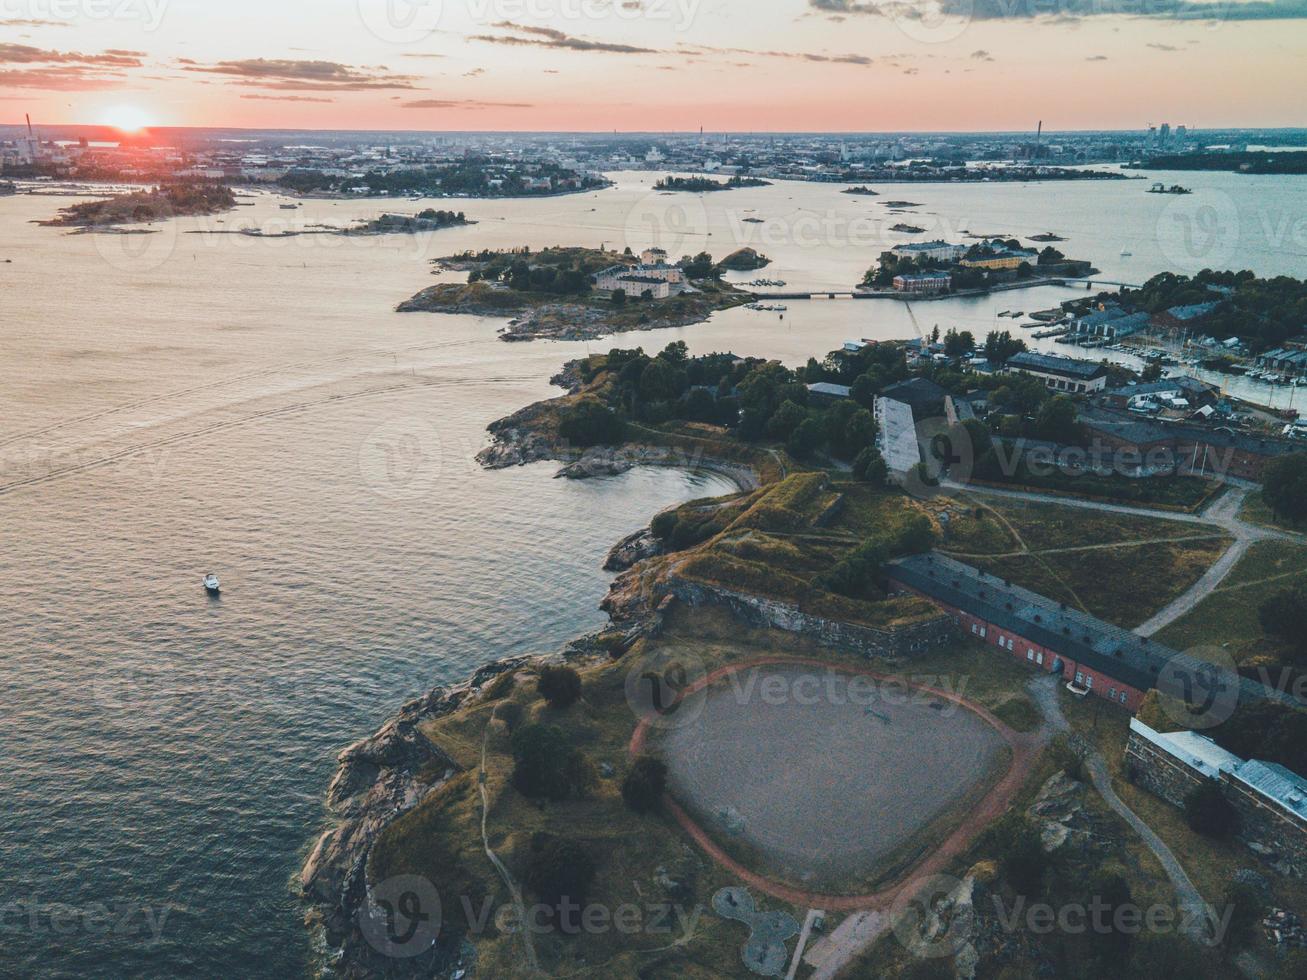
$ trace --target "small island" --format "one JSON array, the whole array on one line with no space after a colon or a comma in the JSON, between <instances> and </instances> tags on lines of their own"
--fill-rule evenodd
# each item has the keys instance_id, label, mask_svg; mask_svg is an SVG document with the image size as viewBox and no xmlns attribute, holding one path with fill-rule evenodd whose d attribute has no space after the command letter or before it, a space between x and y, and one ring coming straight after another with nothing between
<instances>
[{"instance_id":1,"label":"small island","mask_svg":"<svg viewBox=\"0 0 1307 980\"><path fill-rule=\"evenodd\" d=\"M860 185L841 190L841 193L850 195L865 196L879 196L879 193L864 185Z\"/></svg>"},{"instance_id":2,"label":"small island","mask_svg":"<svg viewBox=\"0 0 1307 980\"><path fill-rule=\"evenodd\" d=\"M771 259L750 247L744 247L723 258L719 264L720 268L732 271L752 271L763 268L771 263Z\"/></svg>"},{"instance_id":3,"label":"small island","mask_svg":"<svg viewBox=\"0 0 1307 980\"><path fill-rule=\"evenodd\" d=\"M73 227L84 229L110 229L120 225L149 223L179 216L200 216L217 214L236 208L235 196L228 185L218 182L189 180L161 184L155 188L77 204L62 209L55 218L38 223L46 226Z\"/></svg>"},{"instance_id":4,"label":"small island","mask_svg":"<svg viewBox=\"0 0 1307 980\"><path fill-rule=\"evenodd\" d=\"M905 223L898 223L890 227L892 232L907 234L918 234L922 233L926 230L921 227Z\"/></svg>"},{"instance_id":5,"label":"small island","mask_svg":"<svg viewBox=\"0 0 1307 980\"><path fill-rule=\"evenodd\" d=\"M466 253L435 260L437 271L467 272L466 283L442 283L427 288L397 306L398 312L430 312L512 317L499 339L512 342L539 339L587 340L619 332L660 329L702 322L714 312L750 302L752 295L721 281L724 268L705 252L672 264L662 249L647 249L641 256L589 248L556 246L535 252L528 249Z\"/></svg>"},{"instance_id":6,"label":"small island","mask_svg":"<svg viewBox=\"0 0 1307 980\"><path fill-rule=\"evenodd\" d=\"M426 209L414 215L406 215L385 213L376 218L356 226L345 229L340 233L348 235L414 234L451 227L475 224L476 222L467 220L463 211L458 212L432 209Z\"/></svg>"},{"instance_id":7,"label":"small island","mask_svg":"<svg viewBox=\"0 0 1307 980\"><path fill-rule=\"evenodd\" d=\"M903 200L890 200L892 201L879 202L884 206L891 209L902 209L917 208L923 205L918 202L914 202Z\"/></svg>"},{"instance_id":8,"label":"small island","mask_svg":"<svg viewBox=\"0 0 1307 980\"><path fill-rule=\"evenodd\" d=\"M677 177L669 175L658 181L655 185L656 190L672 192L705 192L722 191L748 187L757 187L770 186L770 182L757 178L736 175L724 182L705 177Z\"/></svg>"},{"instance_id":9,"label":"small island","mask_svg":"<svg viewBox=\"0 0 1307 980\"><path fill-rule=\"evenodd\" d=\"M875 266L868 270L859 287L863 294L916 299L963 294L980 294L995 289L1034 285L1054 279L1091 274L1094 270L1090 262L1068 258L1051 244L1040 251L1023 248L1017 239L992 238L967 245L936 241L903 244L883 252ZM894 230L908 230L910 226L895 226Z\"/></svg>"}]
</instances>

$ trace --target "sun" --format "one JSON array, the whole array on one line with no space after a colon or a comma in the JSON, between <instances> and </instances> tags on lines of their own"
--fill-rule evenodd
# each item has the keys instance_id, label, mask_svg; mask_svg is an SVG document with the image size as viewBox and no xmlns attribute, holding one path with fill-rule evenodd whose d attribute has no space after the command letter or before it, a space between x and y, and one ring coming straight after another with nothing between
<instances>
[{"instance_id":1,"label":"sun","mask_svg":"<svg viewBox=\"0 0 1307 980\"><path fill-rule=\"evenodd\" d=\"M102 114L101 119L103 124L124 132L136 132L144 129L153 124L149 115L139 107L130 105L118 105L106 109Z\"/></svg>"}]
</instances>

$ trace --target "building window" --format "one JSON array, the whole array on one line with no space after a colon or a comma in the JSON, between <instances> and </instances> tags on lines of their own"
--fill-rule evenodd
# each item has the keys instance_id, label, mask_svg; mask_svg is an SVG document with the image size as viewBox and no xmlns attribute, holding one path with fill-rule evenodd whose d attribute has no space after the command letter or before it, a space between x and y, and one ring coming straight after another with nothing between
<instances>
[{"instance_id":1,"label":"building window","mask_svg":"<svg viewBox=\"0 0 1307 980\"><path fill-rule=\"evenodd\" d=\"M1082 672L1078 671L1075 674L1075 683L1078 685L1083 685L1083 676Z\"/></svg>"},{"instance_id":2,"label":"building window","mask_svg":"<svg viewBox=\"0 0 1307 980\"><path fill-rule=\"evenodd\" d=\"M1036 660L1038 664L1042 665L1044 662L1044 655L1041 651L1036 654Z\"/></svg>"},{"instance_id":3,"label":"building window","mask_svg":"<svg viewBox=\"0 0 1307 980\"><path fill-rule=\"evenodd\" d=\"M1033 663L1034 659L1034 651L1032 648L1028 648L1027 655L1027 660Z\"/></svg>"},{"instance_id":4,"label":"building window","mask_svg":"<svg viewBox=\"0 0 1307 980\"><path fill-rule=\"evenodd\" d=\"M1117 693L1115 688L1109 688L1109 699L1115 699Z\"/></svg>"},{"instance_id":5,"label":"building window","mask_svg":"<svg viewBox=\"0 0 1307 980\"><path fill-rule=\"evenodd\" d=\"M979 633L980 637L985 638L987 634L987 626L980 626Z\"/></svg>"},{"instance_id":6,"label":"building window","mask_svg":"<svg viewBox=\"0 0 1307 980\"><path fill-rule=\"evenodd\" d=\"M1092 675L1085 675L1085 687L1092 689L1094 679Z\"/></svg>"},{"instance_id":7,"label":"building window","mask_svg":"<svg viewBox=\"0 0 1307 980\"><path fill-rule=\"evenodd\" d=\"M1120 693L1120 702L1123 704L1127 703L1127 693L1124 689Z\"/></svg>"}]
</instances>

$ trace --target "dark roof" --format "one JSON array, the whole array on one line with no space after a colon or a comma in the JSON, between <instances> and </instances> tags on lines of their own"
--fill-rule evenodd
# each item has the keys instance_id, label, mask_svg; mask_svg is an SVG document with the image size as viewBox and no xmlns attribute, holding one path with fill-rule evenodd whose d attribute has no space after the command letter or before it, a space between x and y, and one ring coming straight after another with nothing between
<instances>
[{"instance_id":1,"label":"dark roof","mask_svg":"<svg viewBox=\"0 0 1307 980\"><path fill-rule=\"evenodd\" d=\"M1143 691L1158 686L1159 675L1163 677L1163 687L1169 687L1185 674L1212 676L1213 665L1061 604L988 573L935 552L894 560L886 569L888 576L943 603L962 610L1007 631L1034 642L1088 668ZM1239 687L1251 698L1267 697L1266 687L1242 678Z\"/></svg>"},{"instance_id":2,"label":"dark roof","mask_svg":"<svg viewBox=\"0 0 1307 980\"><path fill-rule=\"evenodd\" d=\"M888 386L882 391L885 397L906 403L917 409L941 404L948 393L943 387L926 378L914 377Z\"/></svg>"},{"instance_id":3,"label":"dark roof","mask_svg":"<svg viewBox=\"0 0 1307 980\"><path fill-rule=\"evenodd\" d=\"M1092 380L1104 375L1107 369L1101 364L1072 358L1028 352L1022 352L1010 357L1007 363L1010 368L1026 369L1048 373L1060 374L1082 380Z\"/></svg>"}]
</instances>

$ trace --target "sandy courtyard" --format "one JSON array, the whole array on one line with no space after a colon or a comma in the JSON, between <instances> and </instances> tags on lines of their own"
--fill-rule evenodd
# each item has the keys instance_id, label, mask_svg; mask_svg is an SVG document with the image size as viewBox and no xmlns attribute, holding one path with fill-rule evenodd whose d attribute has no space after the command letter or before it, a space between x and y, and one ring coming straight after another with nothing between
<instances>
[{"instance_id":1,"label":"sandy courtyard","mask_svg":"<svg viewBox=\"0 0 1307 980\"><path fill-rule=\"evenodd\" d=\"M922 691L823 668L779 665L749 668L721 678L695 697L705 699L694 723L655 736L654 747L662 751L669 767L672 793L716 840L756 869L810 887L836 889L876 874L883 862L931 823L980 793L993 781L1003 760L1004 739L986 721L965 708Z\"/></svg>"}]
</instances>

